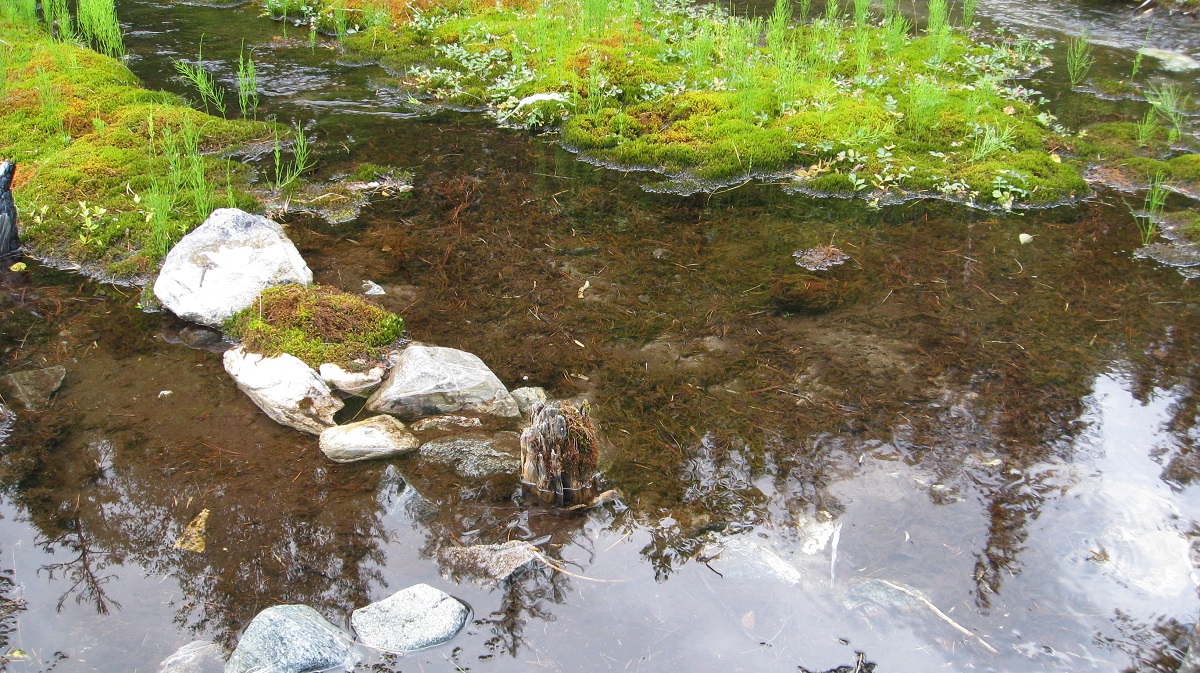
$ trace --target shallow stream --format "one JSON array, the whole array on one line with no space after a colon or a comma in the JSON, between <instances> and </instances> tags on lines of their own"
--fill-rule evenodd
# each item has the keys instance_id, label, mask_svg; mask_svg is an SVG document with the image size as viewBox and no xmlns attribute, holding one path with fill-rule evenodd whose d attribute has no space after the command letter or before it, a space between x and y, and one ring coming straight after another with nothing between
<instances>
[{"instance_id":1,"label":"shallow stream","mask_svg":"<svg viewBox=\"0 0 1200 673\"><path fill-rule=\"evenodd\" d=\"M605 443L605 475L624 499L587 514L561 514L516 506L513 481L468 482L412 460L335 466L319 454L315 438L274 424L233 386L214 351L186 346L179 321L140 309L137 289L96 284L72 273L37 266L28 280L10 278L0 308L0 373L62 364L67 380L47 410L20 413L0 462L0 565L26 609L0 620L0 643L29 655L10 671L148 671L185 642L204 637L231 646L258 610L278 603L307 603L342 627L352 610L419 581L443 588L472 607L468 628L449 644L385 663L364 651L364 666L405 671L822 671L869 661L880 671L1172 671L1197 618L1200 476L1200 309L1195 286L1177 270L1135 256L1140 236L1119 194L1101 191L1075 206L1018 215L920 201L885 207L790 194L778 185L753 183L686 197L644 191L647 176L588 165L547 138L498 128L479 114L450 111L419 115L379 68L338 63L335 41L309 43L307 29L262 19L254 8L119 2L133 69L149 86L185 93L167 59L193 58L203 35L204 61L231 86L241 43L256 50L264 113L307 125L319 158L316 179L334 179L365 161L412 170L415 188L408 197L378 199L347 224L294 215L284 221L319 282L358 292L367 279L388 291L379 302L405 316L413 339L475 352L510 386L539 385L555 397L588 396ZM536 540L564 574L542 563L495 589L441 575L438 549L512 539ZM1130 17L1127 6L1007 1L979 8L983 19L1053 37L1088 25L1101 38ZM832 243L849 255L831 310L812 314L782 307L771 290L798 272L792 252ZM1178 15L1105 42L1103 69L1122 70L1141 43L1195 53L1200 24ZM1141 113L1141 104L1061 91L1049 105L1063 120ZM171 547L184 525L208 507L208 550L200 556ZM1199 96L1196 74L1162 72Z\"/></svg>"}]
</instances>

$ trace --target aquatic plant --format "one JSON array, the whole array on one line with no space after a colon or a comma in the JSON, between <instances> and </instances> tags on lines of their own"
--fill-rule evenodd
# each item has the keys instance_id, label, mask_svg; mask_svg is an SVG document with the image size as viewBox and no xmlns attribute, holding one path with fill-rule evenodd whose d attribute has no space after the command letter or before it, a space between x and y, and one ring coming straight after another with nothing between
<instances>
[{"instance_id":1,"label":"aquatic plant","mask_svg":"<svg viewBox=\"0 0 1200 673\"><path fill-rule=\"evenodd\" d=\"M117 17L113 0L77 0L77 23L80 35L86 41L91 43L96 50L109 56L117 57L124 54L124 49L122 33Z\"/></svg>"},{"instance_id":2,"label":"aquatic plant","mask_svg":"<svg viewBox=\"0 0 1200 673\"><path fill-rule=\"evenodd\" d=\"M1185 109L1191 100L1191 95L1182 93L1178 85L1174 83L1165 83L1157 85L1150 85L1147 94L1147 100L1163 119L1170 124L1168 143L1174 143L1183 133L1183 128L1186 118Z\"/></svg>"},{"instance_id":3,"label":"aquatic plant","mask_svg":"<svg viewBox=\"0 0 1200 673\"><path fill-rule=\"evenodd\" d=\"M252 52L248 53L244 50L244 40L239 50L238 69L237 75L239 108L242 116L246 117L251 112L257 119L258 98L256 69Z\"/></svg>"},{"instance_id":4,"label":"aquatic plant","mask_svg":"<svg viewBox=\"0 0 1200 673\"><path fill-rule=\"evenodd\" d=\"M282 154L282 145L277 127L275 132L273 153L275 177L274 185L276 190L281 191L294 184L302 173L315 165L304 129L298 121L293 123L294 136L292 161L284 162Z\"/></svg>"},{"instance_id":5,"label":"aquatic plant","mask_svg":"<svg viewBox=\"0 0 1200 673\"><path fill-rule=\"evenodd\" d=\"M73 40L75 35L74 22L68 7L67 0L43 0L43 11L46 22L57 29L57 38L63 41Z\"/></svg>"},{"instance_id":6,"label":"aquatic plant","mask_svg":"<svg viewBox=\"0 0 1200 673\"><path fill-rule=\"evenodd\" d=\"M225 93L224 88L217 86L215 78L205 70L202 53L203 45L203 36L201 36L196 63L190 63L180 60L174 60L173 64L176 71L183 79L191 84L198 92L207 112L210 105L224 117L226 112Z\"/></svg>"},{"instance_id":7,"label":"aquatic plant","mask_svg":"<svg viewBox=\"0 0 1200 673\"><path fill-rule=\"evenodd\" d=\"M264 290L253 304L230 318L224 325L225 332L240 341L247 351L272 356L287 352L315 368L327 361L347 367L368 368L378 362L384 351L402 335L405 327L403 318L385 310L357 295L349 294L328 286L313 286L285 285Z\"/></svg>"},{"instance_id":8,"label":"aquatic plant","mask_svg":"<svg viewBox=\"0 0 1200 673\"><path fill-rule=\"evenodd\" d=\"M1138 145L1144 148L1153 137L1158 128L1157 117L1157 110L1152 106L1145 114L1139 122L1137 126L1137 132L1136 134Z\"/></svg>"},{"instance_id":9,"label":"aquatic plant","mask_svg":"<svg viewBox=\"0 0 1200 673\"><path fill-rule=\"evenodd\" d=\"M989 125L980 126L974 138L970 155L970 161L977 162L1001 151L1010 150L1014 131L1008 125L1001 130Z\"/></svg>"},{"instance_id":10,"label":"aquatic plant","mask_svg":"<svg viewBox=\"0 0 1200 673\"><path fill-rule=\"evenodd\" d=\"M1069 79L1072 86L1077 86L1084 80L1095 61L1088 31L1084 30L1079 36L1069 38L1067 45L1067 67Z\"/></svg>"},{"instance_id":11,"label":"aquatic plant","mask_svg":"<svg viewBox=\"0 0 1200 673\"><path fill-rule=\"evenodd\" d=\"M1158 229L1170 190L1162 173L1157 173L1151 181L1144 198L1142 210L1138 211L1133 208L1126 202L1126 206L1129 210L1139 230L1142 246L1150 245L1158 233Z\"/></svg>"},{"instance_id":12,"label":"aquatic plant","mask_svg":"<svg viewBox=\"0 0 1200 673\"><path fill-rule=\"evenodd\" d=\"M968 30L974 26L974 17L977 6L977 0L963 0L962 7L962 25L964 29Z\"/></svg>"}]
</instances>

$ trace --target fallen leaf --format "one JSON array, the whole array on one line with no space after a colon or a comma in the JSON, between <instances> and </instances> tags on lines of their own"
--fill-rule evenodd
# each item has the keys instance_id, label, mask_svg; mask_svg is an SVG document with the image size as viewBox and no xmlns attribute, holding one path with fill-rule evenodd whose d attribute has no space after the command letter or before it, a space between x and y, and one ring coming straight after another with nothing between
<instances>
[{"instance_id":1,"label":"fallen leaf","mask_svg":"<svg viewBox=\"0 0 1200 673\"><path fill-rule=\"evenodd\" d=\"M206 507L187 525L175 543L173 548L195 553L204 553L206 546L206 524L210 511Z\"/></svg>"}]
</instances>

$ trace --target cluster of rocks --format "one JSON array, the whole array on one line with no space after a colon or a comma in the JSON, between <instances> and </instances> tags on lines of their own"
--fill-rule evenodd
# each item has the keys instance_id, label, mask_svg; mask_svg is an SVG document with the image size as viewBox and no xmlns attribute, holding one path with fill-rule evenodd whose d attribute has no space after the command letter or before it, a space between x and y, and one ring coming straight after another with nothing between
<instances>
[{"instance_id":1,"label":"cluster of rocks","mask_svg":"<svg viewBox=\"0 0 1200 673\"><path fill-rule=\"evenodd\" d=\"M354 611L350 621L357 639L337 628L311 607L303 605L279 605L262 610L249 624L232 655L226 660L222 648L208 641L195 641L183 646L160 664L159 673L304 673L312 671L351 670L360 659L356 645L363 645L373 650L401 654L438 645L452 639L465 625L469 610L462 602L427 584L417 584Z\"/></svg>"},{"instance_id":2,"label":"cluster of rocks","mask_svg":"<svg viewBox=\"0 0 1200 673\"><path fill-rule=\"evenodd\" d=\"M237 347L224 351L223 366L239 387L273 420L304 432L319 435L320 450L333 461L349 462L402 455L420 449L422 457L448 464L462 476L477 477L503 472L515 473L520 465L514 451L518 445L515 433L481 434L439 439L423 444L405 423L417 421L436 431L479 425L478 416L515 420L546 395L538 388L509 391L479 357L461 350L414 343L390 353L383 361L353 373L332 362L314 368L288 353L269 357ZM168 254L153 290L158 301L182 319L217 328L237 312L254 304L262 290L284 284L312 284L312 272L278 223L235 209L218 209L199 227L183 238ZM337 426L333 416L344 407L343 399L354 396L366 398L365 409L380 415L357 422Z\"/></svg>"},{"instance_id":3,"label":"cluster of rocks","mask_svg":"<svg viewBox=\"0 0 1200 673\"><path fill-rule=\"evenodd\" d=\"M353 373L331 362L315 368L289 354L267 357L236 346L223 351L224 367L240 389L276 422L319 436L320 450L331 460L342 463L417 453L423 461L443 464L461 477L472 479L522 472L521 449L529 440L510 430L493 431L532 414L555 414L541 388L508 389L478 357L465 351L411 342ZM219 209L171 250L153 287L157 299L180 318L199 324L179 329L178 341L210 350L222 324L240 310L252 306L263 289L289 283L312 284L312 273L278 223L234 209ZM227 662L218 646L200 641L189 644L164 661L160 671L174 673L207 671L292 673L353 667L358 659L353 639L306 605L280 605L263 610L250 624ZM468 611L465 604L423 583L355 611L350 621L359 643L373 649L401 653L433 646L449 640L464 626ZM438 558L456 576L466 575L483 582L500 582L539 556L528 543L515 541L504 544L449 549ZM436 507L406 486L400 474L389 465L381 508L406 510L416 521L436 514ZM377 415L340 426L333 419L350 397L364 398L364 409ZM566 437L577 436L549 422L542 424ZM547 445L545 454L556 458L555 448ZM584 444L594 452L594 436Z\"/></svg>"}]
</instances>

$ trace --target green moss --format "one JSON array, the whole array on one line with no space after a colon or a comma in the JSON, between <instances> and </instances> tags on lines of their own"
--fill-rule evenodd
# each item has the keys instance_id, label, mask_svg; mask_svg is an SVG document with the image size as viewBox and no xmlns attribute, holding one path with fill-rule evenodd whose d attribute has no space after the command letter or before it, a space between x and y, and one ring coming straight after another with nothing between
<instances>
[{"instance_id":1,"label":"green moss","mask_svg":"<svg viewBox=\"0 0 1200 673\"><path fill-rule=\"evenodd\" d=\"M155 231L148 194L154 182L173 183L164 139L168 131L177 142L189 128L196 135L198 151L222 149L269 136L269 125L215 118L189 108L169 94L141 89L135 76L120 62L70 43L56 42L34 25L0 21L6 40L14 45L6 70L6 104L0 108L0 148L19 165L13 192L22 213L23 241L37 254L85 264L118 278L135 278L153 273L167 249L163 242L176 239L201 222L208 213L196 212L195 187L184 179L171 193L171 204L158 203L160 230ZM217 205L226 205L226 183L233 187L235 204L251 204L255 201L244 190L249 170L214 157L197 156L207 184L216 192Z\"/></svg>"},{"instance_id":2,"label":"green moss","mask_svg":"<svg viewBox=\"0 0 1200 673\"><path fill-rule=\"evenodd\" d=\"M988 200L998 170L1028 174L1029 190L1015 195L1017 203L1048 203L1083 193L1082 162L1050 163L1050 150L1067 144L1022 90L1004 83L1042 60L1028 44L998 38L983 44L954 31L939 42L918 30L889 47L882 28L874 21L858 32L850 24L816 19L763 42L758 28L711 5L608 3L603 17L570 0L547 0L526 11L507 4L437 2L425 13L391 30L375 29L346 40L347 49L362 58L406 60L403 82L435 100L488 109L505 121L539 128L560 118L563 144L606 162L710 181L730 181L756 175L793 172L813 190L823 185L868 195L883 191L974 190ZM988 128L1003 132L1008 142L981 162L972 159L972 147ZM518 103L526 96L551 93L567 98L567 103L552 107ZM863 37L868 48L860 62L855 47ZM870 183L857 189L849 174Z\"/></svg>"},{"instance_id":3,"label":"green moss","mask_svg":"<svg viewBox=\"0 0 1200 673\"><path fill-rule=\"evenodd\" d=\"M255 304L231 317L224 325L226 333L241 340L247 351L272 356L287 352L315 368L324 363L335 363L345 368L358 369L368 368L380 360L384 350L403 334L404 320L356 295L349 294L330 287L288 285L264 290Z\"/></svg>"}]
</instances>

